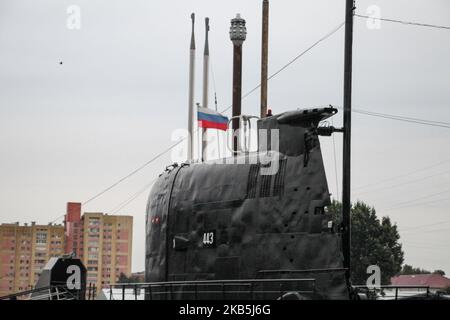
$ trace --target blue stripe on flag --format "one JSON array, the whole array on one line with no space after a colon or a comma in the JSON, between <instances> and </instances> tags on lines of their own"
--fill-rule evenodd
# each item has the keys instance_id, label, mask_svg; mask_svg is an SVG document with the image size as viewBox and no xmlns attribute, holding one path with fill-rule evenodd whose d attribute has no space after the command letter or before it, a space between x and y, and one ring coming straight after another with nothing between
<instances>
[{"instance_id":1,"label":"blue stripe on flag","mask_svg":"<svg viewBox=\"0 0 450 320\"><path fill-rule=\"evenodd\" d=\"M209 114L204 113L199 111L197 116L199 121L202 120L219 123L228 123L228 118L224 116Z\"/></svg>"}]
</instances>

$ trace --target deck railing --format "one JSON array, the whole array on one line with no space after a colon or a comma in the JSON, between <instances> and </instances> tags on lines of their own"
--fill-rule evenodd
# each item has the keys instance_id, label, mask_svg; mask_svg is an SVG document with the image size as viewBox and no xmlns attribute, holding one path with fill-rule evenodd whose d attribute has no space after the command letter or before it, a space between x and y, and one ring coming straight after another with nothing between
<instances>
[{"instance_id":1,"label":"deck railing","mask_svg":"<svg viewBox=\"0 0 450 320\"><path fill-rule=\"evenodd\" d=\"M410 299L414 299L415 297L419 299L428 299L432 297L429 286L401 286L389 285L370 287L362 285L357 286L352 286L356 293L365 296L366 299L375 300L389 300Z\"/></svg>"},{"instance_id":2,"label":"deck railing","mask_svg":"<svg viewBox=\"0 0 450 320\"><path fill-rule=\"evenodd\" d=\"M200 300L204 299L211 300L221 300L236 299L249 300L280 299L287 294L298 294L312 298L316 295L315 279L244 279L240 280L209 280L187 281L153 282L155 283L124 283L112 284L105 292L106 297L112 300L121 300L142 298L143 293L145 300Z\"/></svg>"}]
</instances>

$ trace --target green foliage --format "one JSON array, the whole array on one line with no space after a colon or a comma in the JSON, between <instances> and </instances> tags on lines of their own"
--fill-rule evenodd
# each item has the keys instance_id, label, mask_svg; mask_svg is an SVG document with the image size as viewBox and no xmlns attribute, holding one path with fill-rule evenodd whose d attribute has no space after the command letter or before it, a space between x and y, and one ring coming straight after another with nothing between
<instances>
[{"instance_id":1,"label":"green foliage","mask_svg":"<svg viewBox=\"0 0 450 320\"><path fill-rule=\"evenodd\" d=\"M437 269L439 270L436 270L432 273L434 274L438 274L442 276L445 276L445 272L443 270Z\"/></svg>"},{"instance_id":2,"label":"green foliage","mask_svg":"<svg viewBox=\"0 0 450 320\"><path fill-rule=\"evenodd\" d=\"M410 265L406 264L402 267L402 268L399 274L401 275L405 275L422 274L431 274L431 272L427 270L419 268L416 268Z\"/></svg>"},{"instance_id":3,"label":"green foliage","mask_svg":"<svg viewBox=\"0 0 450 320\"><path fill-rule=\"evenodd\" d=\"M404 265L403 265L402 269L399 274L401 275L405 275L424 274L438 274L442 276L445 276L445 272L444 271L439 269L432 272L429 271L424 269L418 268L416 268L410 265L406 264Z\"/></svg>"},{"instance_id":4,"label":"green foliage","mask_svg":"<svg viewBox=\"0 0 450 320\"><path fill-rule=\"evenodd\" d=\"M381 273L381 284L389 284L391 277L399 273L404 259L404 255L401 244L398 242L400 238L396 225L391 223L390 217L382 217L381 221L377 218L375 209L360 201L352 205L351 212L351 279L353 284L360 285L364 285L369 275L367 273L367 267L371 265L376 265L380 267ZM342 221L341 212L341 203L334 201L328 209L329 212L333 214L333 219L338 226Z\"/></svg>"}]
</instances>

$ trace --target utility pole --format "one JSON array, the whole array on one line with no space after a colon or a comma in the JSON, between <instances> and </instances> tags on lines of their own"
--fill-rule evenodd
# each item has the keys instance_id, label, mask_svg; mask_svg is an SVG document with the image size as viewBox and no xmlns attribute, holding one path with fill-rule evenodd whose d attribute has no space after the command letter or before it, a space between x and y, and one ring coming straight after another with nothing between
<instances>
[{"instance_id":1,"label":"utility pole","mask_svg":"<svg viewBox=\"0 0 450 320\"><path fill-rule=\"evenodd\" d=\"M350 216L351 206L351 106L352 84L352 57L353 35L353 23L355 4L354 0L346 0L345 17L345 42L344 75L344 97L343 101L344 111L344 117L343 122L344 126L343 141L343 170L342 193L342 240L344 260L344 266L347 270L346 273L347 281L350 281L350 267L351 263L350 259L351 247L351 220Z\"/></svg>"},{"instance_id":2,"label":"utility pole","mask_svg":"<svg viewBox=\"0 0 450 320\"><path fill-rule=\"evenodd\" d=\"M245 20L238 13L235 18L231 20L230 34L230 38L233 43L233 87L232 110L232 116L237 117L241 115L242 86L242 45L246 38L246 31ZM238 118L232 119L233 147L233 155L237 156L238 144L239 140L237 136L237 130L239 130L240 124L240 119Z\"/></svg>"},{"instance_id":3,"label":"utility pole","mask_svg":"<svg viewBox=\"0 0 450 320\"><path fill-rule=\"evenodd\" d=\"M268 43L269 21L269 0L263 0L262 17L262 38L261 61L261 104L260 117L262 118L266 117L267 113L267 94L268 72Z\"/></svg>"}]
</instances>

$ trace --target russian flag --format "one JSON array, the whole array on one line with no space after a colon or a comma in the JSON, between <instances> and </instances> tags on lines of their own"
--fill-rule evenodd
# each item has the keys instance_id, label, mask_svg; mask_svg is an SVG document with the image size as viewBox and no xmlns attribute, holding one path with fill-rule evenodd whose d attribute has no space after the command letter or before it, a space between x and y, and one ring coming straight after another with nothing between
<instances>
[{"instance_id":1,"label":"russian flag","mask_svg":"<svg viewBox=\"0 0 450 320\"><path fill-rule=\"evenodd\" d=\"M198 111L197 115L198 121L198 126L204 128L210 128L222 130L226 131L228 126L228 118L213 110L208 108L205 108L198 106Z\"/></svg>"}]
</instances>

